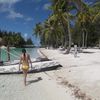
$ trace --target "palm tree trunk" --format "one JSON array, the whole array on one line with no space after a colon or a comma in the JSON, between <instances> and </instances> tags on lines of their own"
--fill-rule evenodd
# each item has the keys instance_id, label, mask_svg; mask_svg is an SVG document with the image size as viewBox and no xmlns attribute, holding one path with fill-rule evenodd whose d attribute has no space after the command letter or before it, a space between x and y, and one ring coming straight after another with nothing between
<instances>
[{"instance_id":1,"label":"palm tree trunk","mask_svg":"<svg viewBox=\"0 0 100 100\"><path fill-rule=\"evenodd\" d=\"M64 35L66 35L64 36L64 47L66 48L67 47L67 29L62 20L61 20L61 24L62 24L64 31ZM62 18L61 18L62 19Z\"/></svg>"},{"instance_id":2,"label":"palm tree trunk","mask_svg":"<svg viewBox=\"0 0 100 100\"><path fill-rule=\"evenodd\" d=\"M87 43L88 33L86 32L85 44L85 48L87 48Z\"/></svg>"},{"instance_id":3,"label":"palm tree trunk","mask_svg":"<svg viewBox=\"0 0 100 100\"><path fill-rule=\"evenodd\" d=\"M71 37L70 26L70 22L68 17L68 29L69 41L69 48L71 48Z\"/></svg>"},{"instance_id":4,"label":"palm tree trunk","mask_svg":"<svg viewBox=\"0 0 100 100\"><path fill-rule=\"evenodd\" d=\"M68 34L69 40L68 51L67 51L69 54L71 47L71 35L70 28L70 24L69 15L67 15L68 25Z\"/></svg>"},{"instance_id":5,"label":"palm tree trunk","mask_svg":"<svg viewBox=\"0 0 100 100\"><path fill-rule=\"evenodd\" d=\"M62 47L64 47L64 35L62 38Z\"/></svg>"},{"instance_id":6,"label":"palm tree trunk","mask_svg":"<svg viewBox=\"0 0 100 100\"><path fill-rule=\"evenodd\" d=\"M82 48L84 48L84 42L85 38L84 40L85 34L83 30L83 39L82 44Z\"/></svg>"}]
</instances>

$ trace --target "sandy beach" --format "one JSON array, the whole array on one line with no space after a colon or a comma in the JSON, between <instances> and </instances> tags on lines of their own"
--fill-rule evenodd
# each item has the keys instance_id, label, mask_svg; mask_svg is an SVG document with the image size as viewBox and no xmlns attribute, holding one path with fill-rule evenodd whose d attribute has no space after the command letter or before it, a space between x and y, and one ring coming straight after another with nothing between
<instances>
[{"instance_id":1,"label":"sandy beach","mask_svg":"<svg viewBox=\"0 0 100 100\"><path fill-rule=\"evenodd\" d=\"M77 100L73 97L75 96L71 96L71 91L68 92L66 96L66 89L63 88L54 81L56 80L53 80L44 73L37 73L35 74L29 74L27 80L27 86L24 86L23 81L23 76L22 74L18 75L0 75L0 100Z\"/></svg>"},{"instance_id":2,"label":"sandy beach","mask_svg":"<svg viewBox=\"0 0 100 100\"><path fill-rule=\"evenodd\" d=\"M34 100L32 99L37 100L79 100L77 99L76 99L74 95L72 95L72 92L68 87L67 90L57 83L57 81L48 74L48 71L46 71L44 72L34 73L28 74L27 81L27 86L24 86L23 78L23 74L0 74L0 100Z\"/></svg>"},{"instance_id":3,"label":"sandy beach","mask_svg":"<svg viewBox=\"0 0 100 100\"><path fill-rule=\"evenodd\" d=\"M77 98L84 100L100 100L100 50L98 49L86 49L82 50L85 52L81 53L78 53L76 59L73 54L74 53L67 54L63 54L62 51L56 50L52 50L44 49L42 48L41 50L45 55L49 57L49 59L52 59L59 62L63 67L60 69L55 71L49 72L47 73L52 76L51 77L55 78L55 80L59 83L57 84L63 85L61 86L65 88L68 87L73 91L73 93L76 97Z\"/></svg>"},{"instance_id":4,"label":"sandy beach","mask_svg":"<svg viewBox=\"0 0 100 100\"><path fill-rule=\"evenodd\" d=\"M78 53L76 59L73 54L74 53L67 54L63 54L62 51L58 50L40 48L41 52L50 59L51 59L60 63L63 66L55 70L42 72L38 73L34 73L28 74L27 81L27 86L24 86L23 81L23 74L16 74L4 75L0 75L0 100L43 100L100 100L100 77L100 66L99 68L100 63L99 58L100 60L100 50L98 49L86 49L85 48L84 53Z\"/></svg>"},{"instance_id":5,"label":"sandy beach","mask_svg":"<svg viewBox=\"0 0 100 100\"><path fill-rule=\"evenodd\" d=\"M0 0L0 59L0 100L100 100L100 0Z\"/></svg>"}]
</instances>

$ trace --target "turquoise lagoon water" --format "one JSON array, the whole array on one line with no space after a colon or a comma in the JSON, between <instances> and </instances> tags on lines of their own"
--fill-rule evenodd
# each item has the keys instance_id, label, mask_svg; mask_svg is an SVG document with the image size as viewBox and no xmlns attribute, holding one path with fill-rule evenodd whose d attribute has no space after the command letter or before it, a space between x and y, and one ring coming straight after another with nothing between
<instances>
[{"instance_id":1,"label":"turquoise lagoon water","mask_svg":"<svg viewBox=\"0 0 100 100\"><path fill-rule=\"evenodd\" d=\"M20 57L20 53L21 55L22 48L14 48L10 49L10 57L11 61L16 60L18 60ZM31 58L35 58L39 57L39 54L37 52L37 48L26 48L27 53L31 55L30 56ZM7 53L6 49L1 49L1 60L3 61L7 61Z\"/></svg>"}]
</instances>

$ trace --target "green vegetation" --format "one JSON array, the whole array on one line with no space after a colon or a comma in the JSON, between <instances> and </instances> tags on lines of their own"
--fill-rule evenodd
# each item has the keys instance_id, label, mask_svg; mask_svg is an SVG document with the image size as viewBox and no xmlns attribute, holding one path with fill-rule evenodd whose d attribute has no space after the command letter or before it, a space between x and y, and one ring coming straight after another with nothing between
<instances>
[{"instance_id":1,"label":"green vegetation","mask_svg":"<svg viewBox=\"0 0 100 100\"><path fill-rule=\"evenodd\" d=\"M33 45L31 38L27 39L27 41L25 41L23 37L22 38L21 33L17 33L13 32L1 31L0 29L0 38L2 38L3 42L2 44L6 45L5 46L9 45L10 46L19 47L23 47L25 45Z\"/></svg>"},{"instance_id":2,"label":"green vegetation","mask_svg":"<svg viewBox=\"0 0 100 100\"><path fill-rule=\"evenodd\" d=\"M70 49L72 44L76 44L79 46L84 48L87 47L99 46L100 44L100 9L100 2L98 1L91 5L87 5L86 3L81 0L51 0L52 4L50 8L52 10L52 14L42 23L37 23L35 28L34 29L34 34L39 37L40 37L41 43L42 46L46 46L50 47L51 46L55 48L59 47L60 46L67 48L68 48L68 53ZM72 11L76 11L76 14L73 14Z\"/></svg>"}]
</instances>

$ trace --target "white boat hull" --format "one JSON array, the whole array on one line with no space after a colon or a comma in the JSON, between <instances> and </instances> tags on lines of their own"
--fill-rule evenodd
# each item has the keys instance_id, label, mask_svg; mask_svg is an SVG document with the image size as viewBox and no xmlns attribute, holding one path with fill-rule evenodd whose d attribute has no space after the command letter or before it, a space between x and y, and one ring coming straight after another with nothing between
<instances>
[{"instance_id":1,"label":"white boat hull","mask_svg":"<svg viewBox=\"0 0 100 100\"><path fill-rule=\"evenodd\" d=\"M54 61L45 61L41 62L36 62L32 63L32 68L33 69L29 68L29 72L34 72L45 71L46 69L49 70L50 68L54 68L58 66L60 67L60 64L58 62ZM12 65L0 66L0 74L14 73L22 73L22 70L19 71L19 64L17 64L13 65L15 64Z\"/></svg>"}]
</instances>

